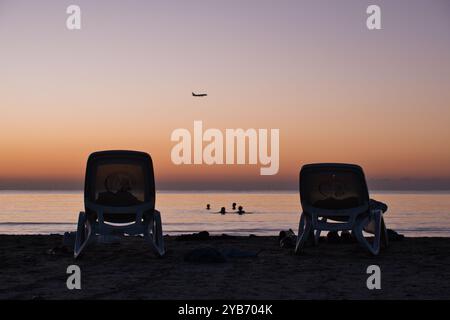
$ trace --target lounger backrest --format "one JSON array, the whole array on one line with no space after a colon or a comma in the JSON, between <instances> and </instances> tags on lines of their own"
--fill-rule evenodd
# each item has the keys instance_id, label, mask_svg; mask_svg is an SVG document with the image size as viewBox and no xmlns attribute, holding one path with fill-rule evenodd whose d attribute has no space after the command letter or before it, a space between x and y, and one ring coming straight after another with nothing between
<instances>
[{"instance_id":1,"label":"lounger backrest","mask_svg":"<svg viewBox=\"0 0 450 320\"><path fill-rule=\"evenodd\" d=\"M148 203L152 203L154 209L155 197L155 188L153 167L151 157L145 153L133 151L104 151L91 154L87 163L85 182L85 202L89 202L110 207L128 207ZM116 222L123 222L134 221L135 214L125 212L122 214L116 215L105 213L105 221ZM89 214L89 208L85 209Z\"/></svg>"},{"instance_id":2,"label":"lounger backrest","mask_svg":"<svg viewBox=\"0 0 450 320\"><path fill-rule=\"evenodd\" d=\"M369 202L369 196L365 177L362 168L356 165L345 164L322 163L324 164L311 164L303 166L300 172L299 186L301 202L303 208L313 208L325 210L342 211L350 209L367 207Z\"/></svg>"}]
</instances>

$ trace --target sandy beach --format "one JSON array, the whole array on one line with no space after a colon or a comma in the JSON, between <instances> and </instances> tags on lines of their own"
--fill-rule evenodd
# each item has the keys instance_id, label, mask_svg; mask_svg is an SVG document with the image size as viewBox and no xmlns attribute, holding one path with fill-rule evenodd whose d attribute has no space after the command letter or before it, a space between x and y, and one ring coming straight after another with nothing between
<instances>
[{"instance_id":1,"label":"sandy beach","mask_svg":"<svg viewBox=\"0 0 450 320\"><path fill-rule=\"evenodd\" d=\"M212 237L203 241L181 240L176 236L165 237L167 253L163 258L155 257L141 238L124 238L120 244L92 244L79 260L74 261L71 251L62 247L62 235L25 236L0 235L0 299L450 299L450 238L406 238L402 241L392 242L390 247L377 257L371 257L356 244L339 244L323 243L316 247L308 247L305 254L301 256L294 255L292 249L279 249L277 237ZM184 261L185 254L194 248L211 247L221 250L243 250L247 252L256 252L263 249L257 257L231 258L222 263L194 263ZM379 265L382 272L382 290L368 290L366 286L366 267L373 264ZM66 286L66 267L72 264L80 266L82 274L82 290L68 290Z\"/></svg>"}]
</instances>

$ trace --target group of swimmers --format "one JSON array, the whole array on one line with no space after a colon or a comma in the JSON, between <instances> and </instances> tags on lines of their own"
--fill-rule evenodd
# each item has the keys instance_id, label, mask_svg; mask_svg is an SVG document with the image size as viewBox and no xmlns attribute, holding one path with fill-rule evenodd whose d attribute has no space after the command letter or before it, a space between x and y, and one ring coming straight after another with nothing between
<instances>
[{"instance_id":1,"label":"group of swimmers","mask_svg":"<svg viewBox=\"0 0 450 320\"><path fill-rule=\"evenodd\" d=\"M239 214L240 215L244 214L246 212L243 210L243 206L239 206L235 212ZM218 213L225 215L227 212L225 207L221 207L220 211ZM232 210L236 210L237 203L232 203ZM206 206L206 210L210 210L211 208L210 204L207 204Z\"/></svg>"}]
</instances>

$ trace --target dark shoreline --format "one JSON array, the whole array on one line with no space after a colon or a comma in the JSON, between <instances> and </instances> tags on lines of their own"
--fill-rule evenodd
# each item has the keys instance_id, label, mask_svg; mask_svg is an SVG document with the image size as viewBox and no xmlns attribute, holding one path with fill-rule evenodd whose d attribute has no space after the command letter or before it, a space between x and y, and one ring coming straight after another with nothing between
<instances>
[{"instance_id":1,"label":"dark shoreline","mask_svg":"<svg viewBox=\"0 0 450 320\"><path fill-rule=\"evenodd\" d=\"M277 238L264 236L252 237L235 236L231 237L214 236L207 240L182 240L176 236L165 236L167 255L163 258L156 258L141 238L126 238L119 244L93 244L79 260L74 260L70 249L62 247L62 235L0 235L0 299L307 299L450 299L450 238L408 238L394 243L376 257L372 257L356 244L338 244L322 243L317 247L308 247L304 255L295 257L292 249L279 249ZM235 249L250 252L262 251L256 258L231 258L222 263L186 263L183 258L188 251L201 247L211 247L219 249ZM66 268L73 264L79 265L82 273L82 290L68 290L66 286ZM373 263L381 267L381 290L368 290L366 286L366 268Z\"/></svg>"}]
</instances>

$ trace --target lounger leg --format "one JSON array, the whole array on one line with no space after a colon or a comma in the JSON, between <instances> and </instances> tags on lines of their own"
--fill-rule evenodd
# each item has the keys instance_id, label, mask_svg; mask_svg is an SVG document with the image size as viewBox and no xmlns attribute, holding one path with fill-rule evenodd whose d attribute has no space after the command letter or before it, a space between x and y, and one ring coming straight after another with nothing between
<instances>
[{"instance_id":1,"label":"lounger leg","mask_svg":"<svg viewBox=\"0 0 450 320\"><path fill-rule=\"evenodd\" d=\"M309 235L312 229L312 225L311 218L307 215L303 213L302 213L299 224L299 228L297 237L297 241L295 251L296 254L299 254L309 237Z\"/></svg>"},{"instance_id":2,"label":"lounger leg","mask_svg":"<svg viewBox=\"0 0 450 320\"><path fill-rule=\"evenodd\" d=\"M354 233L357 239L362 246L369 250L370 253L377 256L380 250L381 234L382 214L381 210L374 210L370 217L366 217L360 220L357 224L355 228ZM374 239L372 244L364 237L363 232L365 226L370 225L370 231L374 233Z\"/></svg>"},{"instance_id":3,"label":"lounger leg","mask_svg":"<svg viewBox=\"0 0 450 320\"><path fill-rule=\"evenodd\" d=\"M319 242L321 233L321 229L320 231L319 229L315 231L314 244L315 245L317 246ZM322 220L322 222L326 222L327 220L327 218L323 217Z\"/></svg>"},{"instance_id":4,"label":"lounger leg","mask_svg":"<svg viewBox=\"0 0 450 320\"><path fill-rule=\"evenodd\" d=\"M80 212L78 221L77 230L74 249L74 257L76 260L88 243L91 237L92 233L92 229L89 221L85 212Z\"/></svg>"},{"instance_id":5,"label":"lounger leg","mask_svg":"<svg viewBox=\"0 0 450 320\"><path fill-rule=\"evenodd\" d=\"M153 251L159 256L162 257L165 253L164 242L162 228L162 224L160 215L159 211L155 210L154 214L150 216L149 225L144 236L147 241L151 246Z\"/></svg>"},{"instance_id":6,"label":"lounger leg","mask_svg":"<svg viewBox=\"0 0 450 320\"><path fill-rule=\"evenodd\" d=\"M383 245L384 248L387 248L389 246L389 242L387 230L384 220L383 216L381 216L381 241Z\"/></svg>"}]
</instances>

